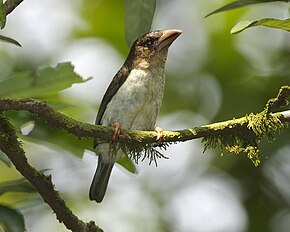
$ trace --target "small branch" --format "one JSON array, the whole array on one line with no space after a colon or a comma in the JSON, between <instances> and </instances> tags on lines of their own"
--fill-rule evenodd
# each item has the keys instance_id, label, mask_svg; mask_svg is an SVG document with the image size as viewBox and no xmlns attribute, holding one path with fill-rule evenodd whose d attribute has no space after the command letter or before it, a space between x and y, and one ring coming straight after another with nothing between
<instances>
[{"instance_id":1,"label":"small branch","mask_svg":"<svg viewBox=\"0 0 290 232\"><path fill-rule=\"evenodd\" d=\"M6 15L10 14L23 0L7 0L4 4L5 12L6 10Z\"/></svg>"},{"instance_id":2,"label":"small branch","mask_svg":"<svg viewBox=\"0 0 290 232\"><path fill-rule=\"evenodd\" d=\"M284 119L286 121L287 119L287 122L290 122L289 118L290 120L290 110L285 111L281 112L281 116L284 122Z\"/></svg>"},{"instance_id":3,"label":"small branch","mask_svg":"<svg viewBox=\"0 0 290 232\"><path fill-rule=\"evenodd\" d=\"M9 158L15 166L18 171L32 184L42 197L47 204L53 209L59 222L63 222L67 228L73 231L77 232L81 231L88 232L101 232L102 230L95 225L94 222L85 223L77 218L67 206L58 193L54 188L53 184L51 181L51 176L46 176L42 173L33 168L28 162L25 153L20 144L18 140L13 126L8 122L6 118L0 115L0 148Z\"/></svg>"}]
</instances>

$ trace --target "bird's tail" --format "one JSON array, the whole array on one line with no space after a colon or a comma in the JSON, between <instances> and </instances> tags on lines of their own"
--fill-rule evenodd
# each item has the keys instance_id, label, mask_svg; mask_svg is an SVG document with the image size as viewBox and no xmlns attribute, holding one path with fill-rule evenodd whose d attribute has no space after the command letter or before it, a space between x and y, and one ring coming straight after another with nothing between
<instances>
[{"instance_id":1,"label":"bird's tail","mask_svg":"<svg viewBox=\"0 0 290 232\"><path fill-rule=\"evenodd\" d=\"M103 161L100 155L98 159L98 164L97 169L94 176L90 189L89 196L90 200L94 200L99 203L102 201L106 192L107 187L112 169L114 165L114 163L110 163L104 162Z\"/></svg>"}]
</instances>

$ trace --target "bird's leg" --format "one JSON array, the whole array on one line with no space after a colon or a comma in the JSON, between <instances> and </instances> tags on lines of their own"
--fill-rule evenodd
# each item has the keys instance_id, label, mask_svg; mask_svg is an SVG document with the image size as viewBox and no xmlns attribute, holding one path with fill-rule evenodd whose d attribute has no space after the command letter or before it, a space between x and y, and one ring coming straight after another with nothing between
<instances>
[{"instance_id":1,"label":"bird's leg","mask_svg":"<svg viewBox=\"0 0 290 232\"><path fill-rule=\"evenodd\" d=\"M156 140L159 145L162 141L163 139L163 129L157 126L157 127L154 128L154 131L158 133L157 134Z\"/></svg>"},{"instance_id":2,"label":"bird's leg","mask_svg":"<svg viewBox=\"0 0 290 232\"><path fill-rule=\"evenodd\" d=\"M113 123L113 126L115 129L113 136L113 141L117 140L118 137L120 133L121 129L121 124L117 121Z\"/></svg>"}]
</instances>

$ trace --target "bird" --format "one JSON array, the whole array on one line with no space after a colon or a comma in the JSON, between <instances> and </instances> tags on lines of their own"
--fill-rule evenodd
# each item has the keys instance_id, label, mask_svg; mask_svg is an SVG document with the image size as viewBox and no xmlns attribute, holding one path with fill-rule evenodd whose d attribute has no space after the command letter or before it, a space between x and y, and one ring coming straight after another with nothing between
<instances>
[{"instance_id":1,"label":"bird","mask_svg":"<svg viewBox=\"0 0 290 232\"><path fill-rule=\"evenodd\" d=\"M159 113L164 93L165 81L165 75L164 70L169 47L183 31L176 29L171 29L167 30L156 30L145 34L137 39L132 45L125 62L113 78L106 91L101 102L97 115L95 125L113 126L115 130L113 137L113 141L117 139L121 129L132 130L154 130L158 133L157 137L158 141L162 136L162 130L155 128L158 113ZM115 162L126 155L119 146L109 143L101 142L98 138L94 138L94 148L98 158L97 168L89 191L89 199L98 203L102 202L105 195L111 173Z\"/></svg>"}]
</instances>

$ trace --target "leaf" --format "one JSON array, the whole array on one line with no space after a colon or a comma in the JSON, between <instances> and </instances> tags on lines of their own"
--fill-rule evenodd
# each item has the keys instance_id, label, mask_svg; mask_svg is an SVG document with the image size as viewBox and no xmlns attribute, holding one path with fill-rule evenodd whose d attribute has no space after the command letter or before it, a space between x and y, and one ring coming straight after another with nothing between
<instances>
[{"instance_id":1,"label":"leaf","mask_svg":"<svg viewBox=\"0 0 290 232\"><path fill-rule=\"evenodd\" d=\"M15 40L9 37L8 37L1 35L0 36L0 40L4 41L5 42L13 44L21 47L21 44Z\"/></svg>"},{"instance_id":2,"label":"leaf","mask_svg":"<svg viewBox=\"0 0 290 232\"><path fill-rule=\"evenodd\" d=\"M254 21L241 21L232 28L231 31L232 34L236 34L239 33L248 28L256 26L264 26L278 29L285 30L290 32L290 18L283 20L271 18L266 18L262 19Z\"/></svg>"},{"instance_id":3,"label":"leaf","mask_svg":"<svg viewBox=\"0 0 290 232\"><path fill-rule=\"evenodd\" d=\"M0 152L0 161L1 161L7 165L9 167L11 167L11 163L12 164L8 157L1 151Z\"/></svg>"},{"instance_id":4,"label":"leaf","mask_svg":"<svg viewBox=\"0 0 290 232\"><path fill-rule=\"evenodd\" d=\"M0 205L0 231L9 232L23 232L25 231L25 227L24 218L22 214L16 209L12 209L12 208L6 206Z\"/></svg>"},{"instance_id":5,"label":"leaf","mask_svg":"<svg viewBox=\"0 0 290 232\"><path fill-rule=\"evenodd\" d=\"M54 128L48 128L46 124L43 121L36 119L34 128L28 135L24 136L20 136L21 140L25 141L26 140L36 144L41 144L50 147L54 147L58 149L64 150L77 157L82 159L85 150L89 150L94 152L92 139L79 139L63 130L59 130ZM118 163L130 172L135 174L138 173L136 167L132 161L126 157L119 159ZM25 118L26 121L33 118ZM12 123L15 124L15 122Z\"/></svg>"},{"instance_id":6,"label":"leaf","mask_svg":"<svg viewBox=\"0 0 290 232\"><path fill-rule=\"evenodd\" d=\"M48 67L36 72L28 71L14 74L3 79L0 79L0 96L20 97L24 98L27 97L42 98L56 94L60 91L65 89L69 87L74 83L78 83L85 82L81 77L74 72L74 67L68 62L66 63L60 63L55 67Z\"/></svg>"},{"instance_id":7,"label":"leaf","mask_svg":"<svg viewBox=\"0 0 290 232\"><path fill-rule=\"evenodd\" d=\"M6 11L3 4L3 0L1 0L0 3L0 27L2 30L5 26L6 22Z\"/></svg>"},{"instance_id":8,"label":"leaf","mask_svg":"<svg viewBox=\"0 0 290 232\"><path fill-rule=\"evenodd\" d=\"M5 193L8 192L36 192L36 190L34 188L26 179L23 178L21 179L11 181L3 182L0 183L0 196Z\"/></svg>"},{"instance_id":9,"label":"leaf","mask_svg":"<svg viewBox=\"0 0 290 232\"><path fill-rule=\"evenodd\" d=\"M233 2L226 5L206 15L205 18L209 16L217 13L226 11L231 10L242 7L249 5L262 3L273 2L279 2L277 1L283 2L287 2L287 0L240 0Z\"/></svg>"},{"instance_id":10,"label":"leaf","mask_svg":"<svg viewBox=\"0 0 290 232\"><path fill-rule=\"evenodd\" d=\"M156 0L126 0L125 3L125 19L126 37L127 43L130 47L136 39L142 35L150 31L153 18L156 6Z\"/></svg>"},{"instance_id":11,"label":"leaf","mask_svg":"<svg viewBox=\"0 0 290 232\"><path fill-rule=\"evenodd\" d=\"M138 174L138 171L135 165L132 160L131 161L128 157L124 157L120 159L116 162L123 167L128 171L134 174Z\"/></svg>"},{"instance_id":12,"label":"leaf","mask_svg":"<svg viewBox=\"0 0 290 232\"><path fill-rule=\"evenodd\" d=\"M49 147L53 147L54 146L55 148L64 150L79 158L83 156L85 149L91 149L93 152L93 148L92 143L93 145L92 139L79 139L63 130L59 130L54 128L48 128L46 124L40 120L36 120L34 129L26 136L21 137L27 140L36 144L41 144L45 145Z\"/></svg>"},{"instance_id":13,"label":"leaf","mask_svg":"<svg viewBox=\"0 0 290 232\"><path fill-rule=\"evenodd\" d=\"M94 152L92 139L79 139L72 135L71 135L64 131L55 129L48 128L43 122L37 120L35 128L28 135L22 138L28 140L37 144L41 144L49 146L55 146L59 149L62 149L79 158L83 156L85 150L89 150ZM124 157L117 161L117 163L124 167L127 170L132 173L137 174L138 170L132 161L126 157Z\"/></svg>"},{"instance_id":14,"label":"leaf","mask_svg":"<svg viewBox=\"0 0 290 232\"><path fill-rule=\"evenodd\" d=\"M124 55L127 55L128 51L128 47L125 40L125 35L124 12L124 1L122 0L107 1L83 0L78 9L81 14L80 16L85 23L86 27L80 27L76 28L75 34L76 36L85 38L90 37L99 37L106 41Z\"/></svg>"}]
</instances>

